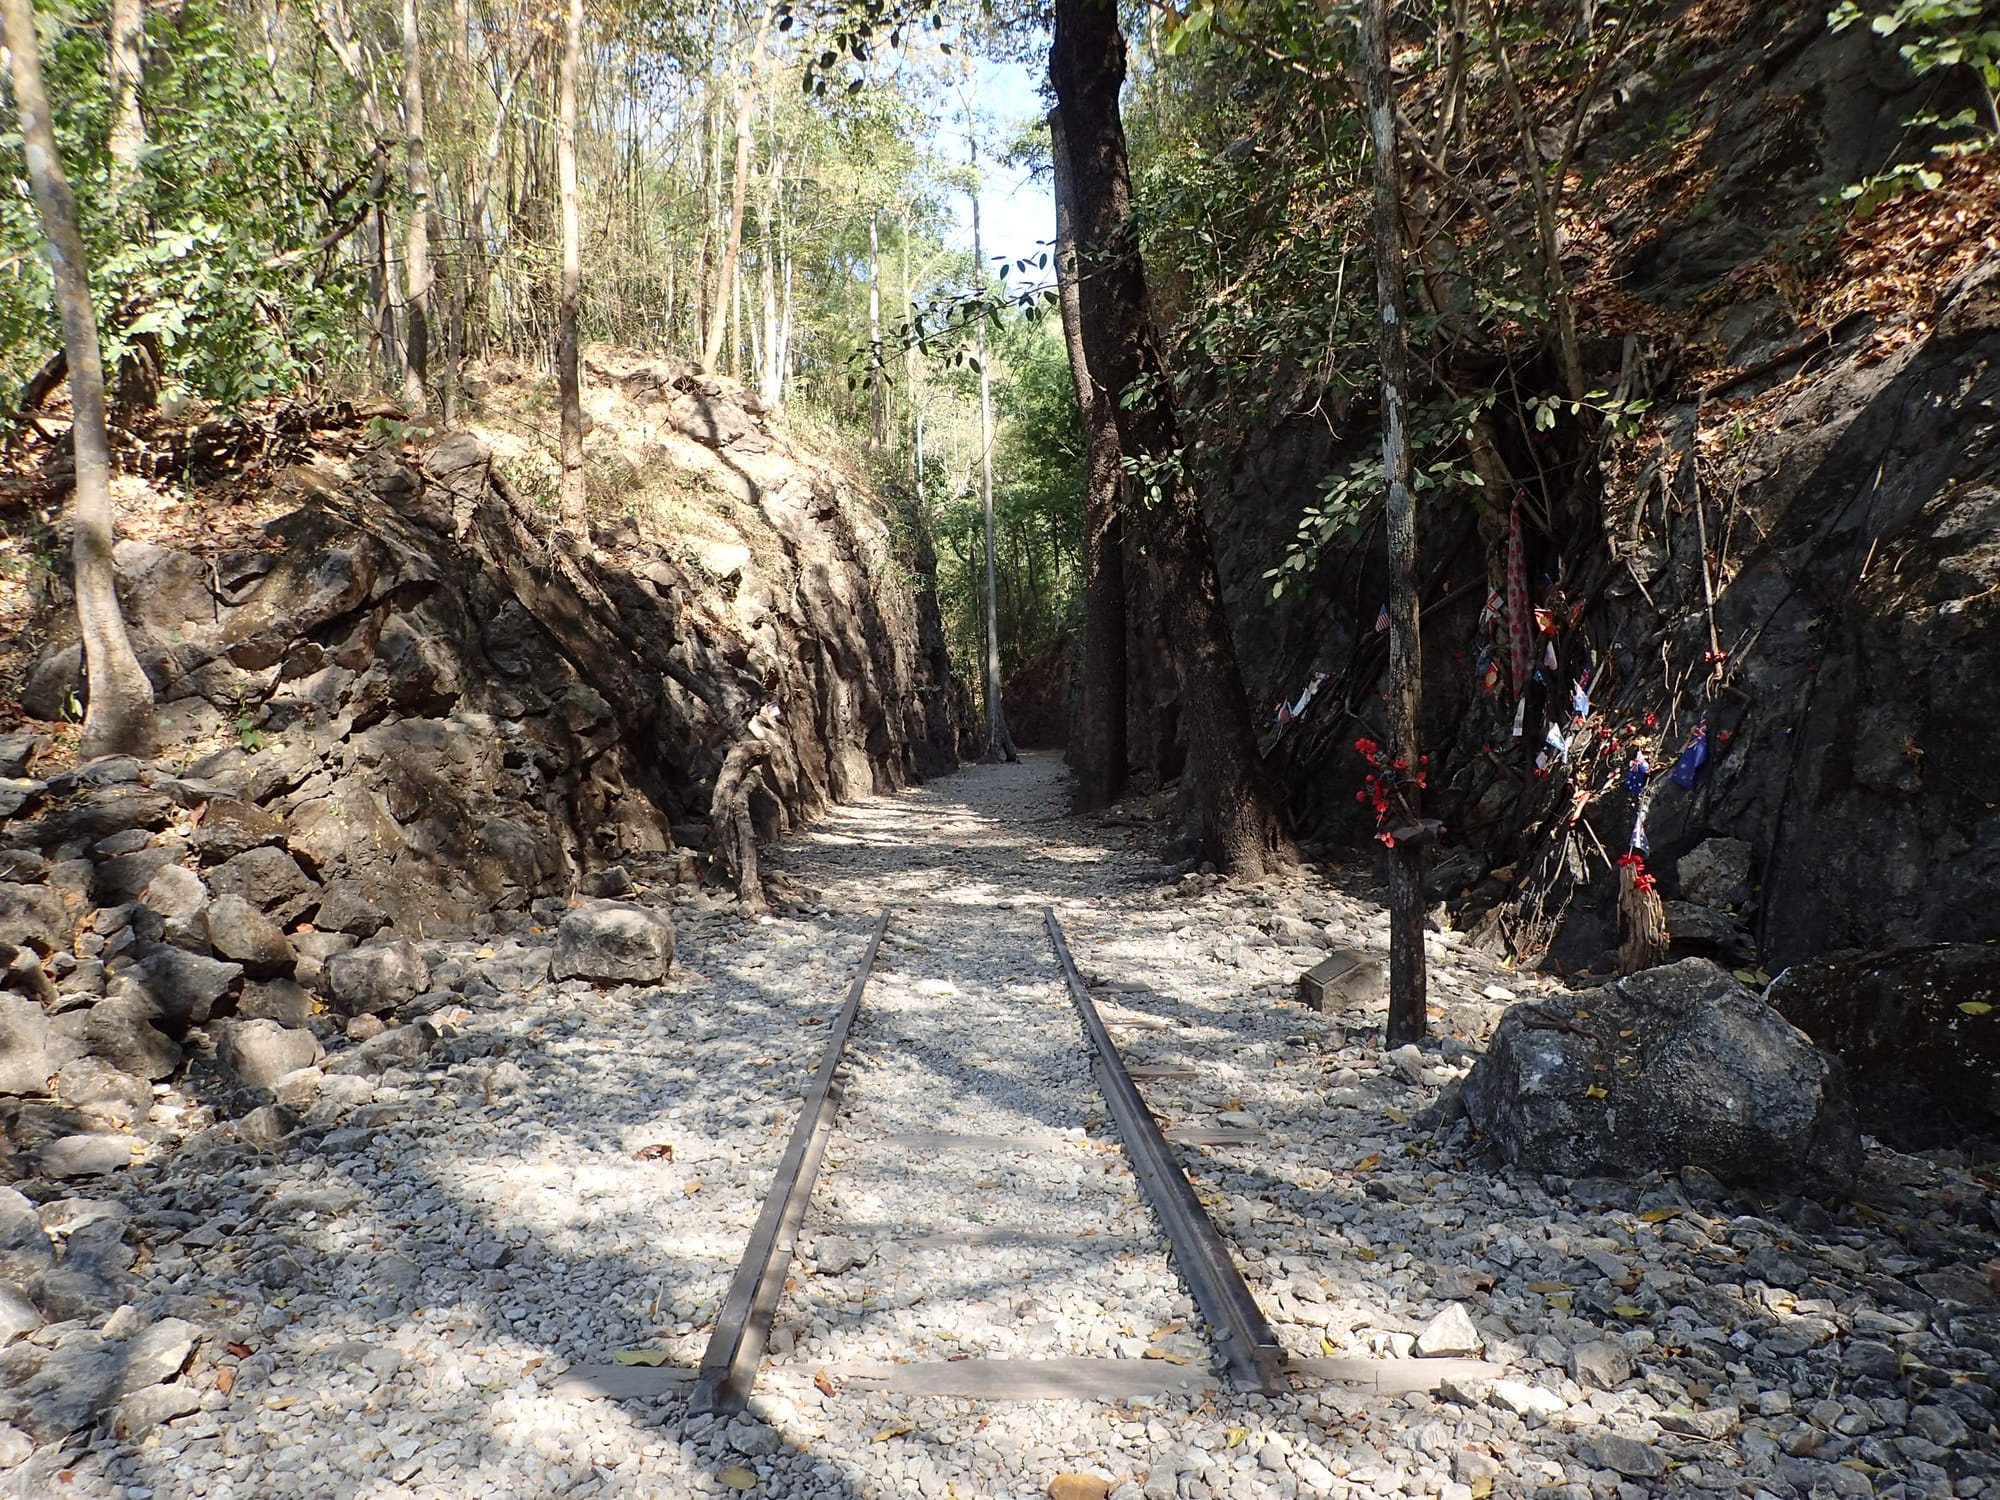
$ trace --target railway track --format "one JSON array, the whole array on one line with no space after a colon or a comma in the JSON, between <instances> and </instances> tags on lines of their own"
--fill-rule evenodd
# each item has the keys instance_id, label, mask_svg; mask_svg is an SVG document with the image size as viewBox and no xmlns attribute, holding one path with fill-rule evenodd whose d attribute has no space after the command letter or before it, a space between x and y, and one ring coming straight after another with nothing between
<instances>
[{"instance_id":1,"label":"railway track","mask_svg":"<svg viewBox=\"0 0 2000 1500\"><path fill-rule=\"evenodd\" d=\"M1042 908L1042 926L1067 995L1087 1064L1142 1200L1204 1330L1215 1362L1240 1391L1274 1394L1290 1388L1286 1355L1128 1071L1074 960L1053 909ZM802 1231L847 1091L850 1048L891 922L884 908L834 1021L794 1129L719 1313L692 1392L691 1410L725 1415L744 1409L765 1359L781 1303L821 1279L792 1277ZM1160 1342L1184 1320L1168 1320L1142 1343L1141 1356L985 1360L958 1354L927 1365L878 1367L919 1393L1021 1396L1113 1396L1153 1386L1191 1357ZM1068 1131L879 1133L850 1147L891 1174L931 1171L939 1157L993 1159L1002 1171L1046 1190L1035 1164L1051 1152L1060 1161L1052 1204L1081 1199L1080 1179L1090 1178L1094 1195L1116 1186L1114 1162L1102 1159L1076 1167L1095 1145L1073 1126ZM991 1226L976 1222L941 1227L901 1221L872 1226L915 1254L931 1253L939 1277L960 1276L980 1249L1009 1246L1083 1257L1113 1255L1135 1264L1117 1275L1143 1282L1169 1279L1139 1262L1148 1251L1146 1228L1058 1221ZM1023 973L1011 977L1022 996L986 1014L988 1045L1012 1031L1025 1048L1050 1045L1060 1013ZM1005 1116L1080 1118L1079 1105L1035 1084L1031 1057L1016 1066L1031 1082L1009 1081ZM983 1075L977 1055L954 1059L945 1038L908 1038L947 1066L963 1066L966 1089L976 1089ZM981 1288L1028 1321L1049 1312L1030 1289L1017 1285ZM918 980L915 992L939 1003L954 996L947 980ZM924 1287L904 1285L889 1292L892 1302L923 1298ZM1136 1334L1122 1327L1109 1341L1129 1348ZM939 1100L937 1114L950 1117L958 1100ZM866 1297L861 1310L873 1316L877 1298ZM998 1189L997 1178L975 1184Z\"/></svg>"}]
</instances>

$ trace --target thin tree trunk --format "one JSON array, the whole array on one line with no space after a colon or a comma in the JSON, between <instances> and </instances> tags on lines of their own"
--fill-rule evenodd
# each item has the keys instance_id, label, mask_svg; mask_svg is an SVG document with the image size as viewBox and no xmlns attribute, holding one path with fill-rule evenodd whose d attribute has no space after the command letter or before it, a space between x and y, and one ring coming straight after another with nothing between
<instances>
[{"instance_id":1,"label":"thin tree trunk","mask_svg":"<svg viewBox=\"0 0 2000 1500\"><path fill-rule=\"evenodd\" d=\"M1268 787L1226 618L1212 545L1193 481L1182 467L1178 415L1154 331L1131 206L1131 189L1118 95L1127 65L1114 0L1056 0L1051 72L1072 164L1074 238L1080 248L1077 282L1088 369L1114 399L1122 456L1136 471L1148 503L1147 539L1165 601L1164 620L1181 688L1181 707L1197 800L1194 807L1204 855L1232 873L1255 875L1288 865L1297 858L1279 824Z\"/></svg>"},{"instance_id":2,"label":"thin tree trunk","mask_svg":"<svg viewBox=\"0 0 2000 1500\"><path fill-rule=\"evenodd\" d=\"M576 148L576 89L582 42L583 0L568 0L559 86L559 127L557 148L561 222L562 261L557 348L558 381L561 412L561 474L559 494L559 524L580 537L586 533L586 504L578 345L578 301L580 289L580 235Z\"/></svg>"},{"instance_id":3,"label":"thin tree trunk","mask_svg":"<svg viewBox=\"0 0 2000 1500\"><path fill-rule=\"evenodd\" d=\"M735 163L728 225L723 247L718 291L710 310L710 320L700 359L704 374L715 371L727 332L726 322L733 300L747 201L749 172L754 143L754 114L762 79L769 31L775 11L773 0L766 0L757 28L747 75L739 91L735 116Z\"/></svg>"},{"instance_id":4,"label":"thin tree trunk","mask_svg":"<svg viewBox=\"0 0 2000 1500\"><path fill-rule=\"evenodd\" d=\"M774 136L760 236L759 275L763 328L762 360L758 372L758 394L766 408L774 410L781 404L783 348L778 297L779 217L783 210L783 157Z\"/></svg>"},{"instance_id":5,"label":"thin tree trunk","mask_svg":"<svg viewBox=\"0 0 2000 1500\"><path fill-rule=\"evenodd\" d=\"M75 496L72 507L72 571L86 668L88 699L79 753L88 758L112 754L152 755L158 739L153 689L135 655L117 600L113 559L114 519L103 369L77 207L58 152L40 63L32 0L0 0L26 165L50 250L72 396Z\"/></svg>"},{"instance_id":6,"label":"thin tree trunk","mask_svg":"<svg viewBox=\"0 0 2000 1500\"><path fill-rule=\"evenodd\" d=\"M1019 758L1004 712L998 630L998 596L992 462L994 435L987 339L987 321L983 307L979 314L976 333L976 353L979 377L981 450L981 488L986 584L984 678L986 702L987 738L983 760L1017 762ZM971 99L961 88L967 121L974 270L978 292L983 296L986 289L980 203L978 133Z\"/></svg>"},{"instance_id":7,"label":"thin tree trunk","mask_svg":"<svg viewBox=\"0 0 2000 1500\"><path fill-rule=\"evenodd\" d=\"M887 436L886 379L881 322L880 259L877 211L871 209L868 223L869 243L868 279L869 285L869 375L871 391L871 422L869 448L879 450L885 445Z\"/></svg>"},{"instance_id":8,"label":"thin tree trunk","mask_svg":"<svg viewBox=\"0 0 2000 1500\"><path fill-rule=\"evenodd\" d=\"M143 74L144 13L142 0L111 0L109 18L109 41L107 59L107 78L111 97L108 139L109 185L114 200L122 200L137 187L139 179L139 162L145 139L140 103Z\"/></svg>"},{"instance_id":9,"label":"thin tree trunk","mask_svg":"<svg viewBox=\"0 0 2000 1500\"><path fill-rule=\"evenodd\" d=\"M403 402L413 415L424 416L428 407L431 277L429 250L432 184L425 133L421 40L416 0L402 0L403 105L411 205L406 240Z\"/></svg>"},{"instance_id":10,"label":"thin tree trunk","mask_svg":"<svg viewBox=\"0 0 2000 1500\"><path fill-rule=\"evenodd\" d=\"M1415 516L1407 426L1408 352L1393 75L1388 39L1387 0L1364 0L1362 19L1363 69L1375 165L1373 238L1379 308L1378 355L1381 368L1390 614L1389 729L1396 807L1390 816L1395 829L1407 830L1392 845L1390 884L1390 993L1386 1041L1392 1047L1415 1041L1427 1033L1426 962L1424 943L1424 840L1421 812L1422 753L1420 727L1422 673Z\"/></svg>"},{"instance_id":11,"label":"thin tree trunk","mask_svg":"<svg viewBox=\"0 0 2000 1500\"><path fill-rule=\"evenodd\" d=\"M1084 344L1073 217L1074 185L1060 111L1050 110L1056 229L1055 267L1063 325L1086 445L1084 559L1085 580L1081 703L1074 759L1078 778L1078 806L1087 812L1114 803L1122 791L1127 767L1127 646L1121 497L1123 478L1118 435L1109 393L1092 377Z\"/></svg>"}]
</instances>

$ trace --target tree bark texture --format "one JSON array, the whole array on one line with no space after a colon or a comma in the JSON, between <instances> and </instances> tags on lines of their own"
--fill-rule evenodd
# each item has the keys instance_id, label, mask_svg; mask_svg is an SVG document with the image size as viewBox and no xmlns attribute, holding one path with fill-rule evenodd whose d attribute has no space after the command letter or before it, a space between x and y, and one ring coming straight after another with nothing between
<instances>
[{"instance_id":1,"label":"tree bark texture","mask_svg":"<svg viewBox=\"0 0 2000 1500\"><path fill-rule=\"evenodd\" d=\"M1128 765L1126 613L1120 449L1110 393L1091 377L1083 336L1072 206L1074 188L1060 111L1050 111L1056 228L1055 265L1061 315L1086 445L1084 556L1085 575L1080 710L1075 756L1080 810L1095 810L1115 802L1122 791Z\"/></svg>"},{"instance_id":2,"label":"tree bark texture","mask_svg":"<svg viewBox=\"0 0 2000 1500\"><path fill-rule=\"evenodd\" d=\"M429 231L432 208L432 182L426 142L420 29L416 0L401 0L404 118L408 181L412 199L406 238L406 305L402 394L404 406L418 417L427 413L432 275L430 267Z\"/></svg>"},{"instance_id":3,"label":"tree bark texture","mask_svg":"<svg viewBox=\"0 0 2000 1500\"><path fill-rule=\"evenodd\" d=\"M109 183L113 199L123 199L139 184L139 160L145 141L140 102L143 73L144 13L142 0L110 0L107 75L110 93L110 119L108 135Z\"/></svg>"},{"instance_id":4,"label":"tree bark texture","mask_svg":"<svg viewBox=\"0 0 2000 1500\"><path fill-rule=\"evenodd\" d=\"M754 141L754 116L762 79L770 27L775 12L773 3L764 6L755 35L748 72L738 93L734 118L735 154L728 226L722 249L721 263L709 312L709 321L699 363L704 373L713 373L718 367L728 335L728 321L735 297Z\"/></svg>"},{"instance_id":5,"label":"tree bark texture","mask_svg":"<svg viewBox=\"0 0 2000 1500\"><path fill-rule=\"evenodd\" d=\"M27 168L48 244L64 337L73 409L75 496L72 507L72 570L86 667L88 699L79 753L88 758L112 754L152 755L158 739L153 689L134 653L117 600L113 559L114 527L103 367L76 204L58 152L40 63L32 0L0 0Z\"/></svg>"},{"instance_id":6,"label":"tree bark texture","mask_svg":"<svg viewBox=\"0 0 2000 1500\"><path fill-rule=\"evenodd\" d=\"M559 492L559 524L580 537L587 526L578 342L578 301L580 289L580 236L576 148L577 118L576 92L582 42L583 0L568 0L559 84L558 171L561 212L562 259L557 358L560 411L561 478Z\"/></svg>"},{"instance_id":7,"label":"tree bark texture","mask_svg":"<svg viewBox=\"0 0 2000 1500\"><path fill-rule=\"evenodd\" d=\"M1069 147L1081 319L1089 370L1112 397L1123 459L1137 472L1146 509L1143 524L1166 607L1164 621L1182 691L1184 728L1199 798L1196 815L1204 856L1233 873L1257 874L1292 863L1296 856L1279 825L1251 724L1249 707L1229 633L1211 541L1194 484L1185 470L1177 412L1152 321L1135 226L1119 92L1125 73L1125 46L1113 0L1056 0L1051 73Z\"/></svg>"},{"instance_id":8,"label":"tree bark texture","mask_svg":"<svg viewBox=\"0 0 2000 1500\"><path fill-rule=\"evenodd\" d=\"M1390 821L1404 828L1421 829L1421 772L1420 713L1422 676L1419 602L1416 577L1416 531L1407 422L1409 362L1405 307L1397 136L1387 22L1387 0L1364 0L1362 19L1363 69L1374 161L1373 245L1379 306L1378 355L1382 373L1383 450L1385 467L1390 633L1388 708L1392 767L1399 768L1398 809ZM1421 1039L1427 1031L1427 983L1424 941L1424 838L1420 832L1398 839L1391 853L1390 904L1390 995L1386 1040L1391 1047Z\"/></svg>"},{"instance_id":9,"label":"tree bark texture","mask_svg":"<svg viewBox=\"0 0 2000 1500\"><path fill-rule=\"evenodd\" d=\"M1018 761L1018 752L1007 723L1004 706L998 634L998 592L992 462L994 430L987 339L987 321L982 310L977 327L976 346L979 380L981 451L981 485L986 589L984 675L986 704L987 738L982 758L987 762ZM981 225L977 126L968 94L965 103L967 117L974 272L979 289L984 292L986 281Z\"/></svg>"}]
</instances>

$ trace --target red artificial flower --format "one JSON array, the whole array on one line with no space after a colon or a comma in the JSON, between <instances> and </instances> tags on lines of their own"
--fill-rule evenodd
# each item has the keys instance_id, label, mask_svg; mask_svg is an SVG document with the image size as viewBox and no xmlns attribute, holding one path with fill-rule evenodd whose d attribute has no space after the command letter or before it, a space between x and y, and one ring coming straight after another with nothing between
<instances>
[{"instance_id":1,"label":"red artificial flower","mask_svg":"<svg viewBox=\"0 0 2000 1500\"><path fill-rule=\"evenodd\" d=\"M1373 761L1379 753L1379 745L1373 740L1366 738L1356 739L1355 749L1367 759Z\"/></svg>"}]
</instances>

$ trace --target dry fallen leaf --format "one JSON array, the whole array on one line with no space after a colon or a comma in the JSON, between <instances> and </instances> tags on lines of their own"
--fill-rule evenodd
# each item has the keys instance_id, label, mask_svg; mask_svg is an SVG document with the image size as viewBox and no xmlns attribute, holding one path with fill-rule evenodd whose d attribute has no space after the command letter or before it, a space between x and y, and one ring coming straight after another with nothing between
<instances>
[{"instance_id":1,"label":"dry fallen leaf","mask_svg":"<svg viewBox=\"0 0 2000 1500\"><path fill-rule=\"evenodd\" d=\"M1677 1207L1661 1207L1643 1211L1638 1217L1645 1223L1656 1224L1665 1222L1680 1215L1681 1209Z\"/></svg>"},{"instance_id":2,"label":"dry fallen leaf","mask_svg":"<svg viewBox=\"0 0 2000 1500\"><path fill-rule=\"evenodd\" d=\"M702 1183L698 1178L685 1183L683 1189L684 1193L690 1195L699 1192L702 1187Z\"/></svg>"},{"instance_id":3,"label":"dry fallen leaf","mask_svg":"<svg viewBox=\"0 0 2000 1500\"><path fill-rule=\"evenodd\" d=\"M633 1159L638 1161L661 1160L672 1161L674 1157L674 1146L669 1143L657 1143L643 1147L633 1154Z\"/></svg>"},{"instance_id":4,"label":"dry fallen leaf","mask_svg":"<svg viewBox=\"0 0 2000 1500\"><path fill-rule=\"evenodd\" d=\"M1586 1097L1594 1099L1602 1099L1607 1097L1607 1090L1601 1086L1593 1084L1586 1088L1585 1093Z\"/></svg>"},{"instance_id":5,"label":"dry fallen leaf","mask_svg":"<svg viewBox=\"0 0 2000 1500\"><path fill-rule=\"evenodd\" d=\"M239 1342L230 1342L225 1345L226 1352L240 1359L251 1357L254 1352L252 1346Z\"/></svg>"},{"instance_id":6,"label":"dry fallen leaf","mask_svg":"<svg viewBox=\"0 0 2000 1500\"><path fill-rule=\"evenodd\" d=\"M879 1443L898 1437L906 1435L914 1431L914 1424L908 1423L898 1423L882 1429L874 1434L872 1441Z\"/></svg>"},{"instance_id":7,"label":"dry fallen leaf","mask_svg":"<svg viewBox=\"0 0 2000 1500\"><path fill-rule=\"evenodd\" d=\"M831 1397L836 1394L836 1387L826 1372L823 1368L815 1374L813 1384L824 1396Z\"/></svg>"},{"instance_id":8,"label":"dry fallen leaf","mask_svg":"<svg viewBox=\"0 0 2000 1500\"><path fill-rule=\"evenodd\" d=\"M1076 1473L1060 1473L1053 1478L1048 1489L1049 1500L1105 1500L1112 1488L1112 1482L1095 1475Z\"/></svg>"},{"instance_id":9,"label":"dry fallen leaf","mask_svg":"<svg viewBox=\"0 0 2000 1500\"><path fill-rule=\"evenodd\" d=\"M1380 1153L1372 1153L1353 1165L1351 1171L1362 1172L1372 1171L1380 1165L1381 1159Z\"/></svg>"},{"instance_id":10,"label":"dry fallen leaf","mask_svg":"<svg viewBox=\"0 0 2000 1500\"><path fill-rule=\"evenodd\" d=\"M717 1476L718 1480L728 1488L741 1492L746 1492L754 1488L756 1483L755 1475L748 1469L741 1465L731 1465L720 1471Z\"/></svg>"},{"instance_id":11,"label":"dry fallen leaf","mask_svg":"<svg viewBox=\"0 0 2000 1500\"><path fill-rule=\"evenodd\" d=\"M217 1373L216 1388L222 1395L227 1396L232 1393L235 1376L233 1371L225 1369Z\"/></svg>"}]
</instances>

